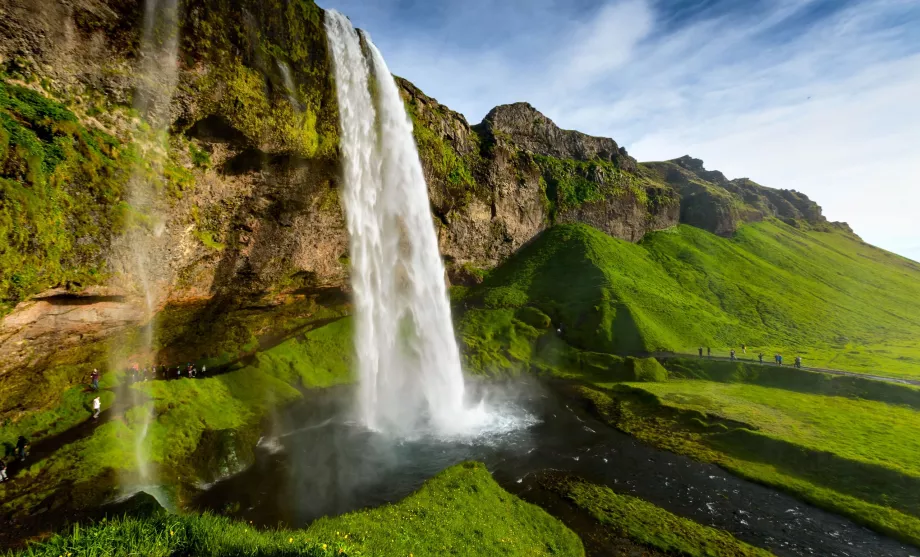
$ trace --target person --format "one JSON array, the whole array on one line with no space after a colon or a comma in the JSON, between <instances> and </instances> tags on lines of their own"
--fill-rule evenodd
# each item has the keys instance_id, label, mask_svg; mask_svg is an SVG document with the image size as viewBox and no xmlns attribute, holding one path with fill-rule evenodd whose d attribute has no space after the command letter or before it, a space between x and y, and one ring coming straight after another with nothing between
<instances>
[{"instance_id":1,"label":"person","mask_svg":"<svg viewBox=\"0 0 920 557\"><path fill-rule=\"evenodd\" d=\"M17 441L16 446L16 453L20 461L25 461L28 452L28 448L29 442L24 436L20 435Z\"/></svg>"},{"instance_id":2,"label":"person","mask_svg":"<svg viewBox=\"0 0 920 557\"><path fill-rule=\"evenodd\" d=\"M758 354L759 362L762 366L763 362L763 356L764 356L762 352L761 352Z\"/></svg>"},{"instance_id":3,"label":"person","mask_svg":"<svg viewBox=\"0 0 920 557\"><path fill-rule=\"evenodd\" d=\"M7 466L5 462L6 461L0 460L0 482L3 482L8 480L9 479L7 473Z\"/></svg>"},{"instance_id":4,"label":"person","mask_svg":"<svg viewBox=\"0 0 920 557\"><path fill-rule=\"evenodd\" d=\"M779 354L778 357L778 363L781 367L782 364L782 360L783 358L781 354Z\"/></svg>"},{"instance_id":5,"label":"person","mask_svg":"<svg viewBox=\"0 0 920 557\"><path fill-rule=\"evenodd\" d=\"M736 353L734 349L731 349L730 354L730 358L733 362L735 359Z\"/></svg>"},{"instance_id":6,"label":"person","mask_svg":"<svg viewBox=\"0 0 920 557\"><path fill-rule=\"evenodd\" d=\"M774 363L778 365L779 363L779 357L778 353L775 353L774 356Z\"/></svg>"},{"instance_id":7,"label":"person","mask_svg":"<svg viewBox=\"0 0 920 557\"><path fill-rule=\"evenodd\" d=\"M741 346L743 354L746 354L746 345L742 343Z\"/></svg>"},{"instance_id":8,"label":"person","mask_svg":"<svg viewBox=\"0 0 920 557\"><path fill-rule=\"evenodd\" d=\"M206 365L204 365L202 366L201 375L204 376L206 372Z\"/></svg>"},{"instance_id":9,"label":"person","mask_svg":"<svg viewBox=\"0 0 920 557\"><path fill-rule=\"evenodd\" d=\"M800 356L796 356L795 361L795 367L797 368L801 368L802 360Z\"/></svg>"},{"instance_id":10,"label":"person","mask_svg":"<svg viewBox=\"0 0 920 557\"><path fill-rule=\"evenodd\" d=\"M703 357L703 347L699 347L698 350L700 359L701 358Z\"/></svg>"},{"instance_id":11,"label":"person","mask_svg":"<svg viewBox=\"0 0 920 557\"><path fill-rule=\"evenodd\" d=\"M90 376L91 380L91 384L93 391L99 391L99 381L100 375L97 369L94 368Z\"/></svg>"},{"instance_id":12,"label":"person","mask_svg":"<svg viewBox=\"0 0 920 557\"><path fill-rule=\"evenodd\" d=\"M709 347L707 347L707 357L710 358L711 358L711 348Z\"/></svg>"},{"instance_id":13,"label":"person","mask_svg":"<svg viewBox=\"0 0 920 557\"><path fill-rule=\"evenodd\" d=\"M101 402L100 397L96 396L93 400L92 405L94 411L93 418L94 420L98 418L101 410Z\"/></svg>"}]
</instances>

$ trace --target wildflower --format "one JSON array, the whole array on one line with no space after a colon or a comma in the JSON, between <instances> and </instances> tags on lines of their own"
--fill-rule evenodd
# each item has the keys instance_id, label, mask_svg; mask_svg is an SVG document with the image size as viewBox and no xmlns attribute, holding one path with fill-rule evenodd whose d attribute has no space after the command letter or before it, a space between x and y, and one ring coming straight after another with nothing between
<instances>
[{"instance_id":1,"label":"wildflower","mask_svg":"<svg viewBox=\"0 0 920 557\"><path fill-rule=\"evenodd\" d=\"M293 538L291 536L289 539L289 543L292 543L293 542Z\"/></svg>"},{"instance_id":2,"label":"wildflower","mask_svg":"<svg viewBox=\"0 0 920 557\"><path fill-rule=\"evenodd\" d=\"M171 529L170 531L170 536L173 536L174 534L174 533Z\"/></svg>"},{"instance_id":3,"label":"wildflower","mask_svg":"<svg viewBox=\"0 0 920 557\"><path fill-rule=\"evenodd\" d=\"M322 544L322 549L325 550L327 549L327 544Z\"/></svg>"}]
</instances>

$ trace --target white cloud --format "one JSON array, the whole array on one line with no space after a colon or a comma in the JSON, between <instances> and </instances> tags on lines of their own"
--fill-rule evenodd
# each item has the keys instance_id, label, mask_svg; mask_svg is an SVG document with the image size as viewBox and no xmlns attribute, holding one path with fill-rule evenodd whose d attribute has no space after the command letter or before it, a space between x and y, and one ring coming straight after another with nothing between
<instances>
[{"instance_id":1,"label":"white cloud","mask_svg":"<svg viewBox=\"0 0 920 557\"><path fill-rule=\"evenodd\" d=\"M610 4L603 7L593 20L575 26L560 37L563 46L554 57L554 84L568 90L572 83L583 89L597 80L607 78L610 72L620 67L632 59L636 44L648 34L652 27L653 19L649 5L644 0L631 0L626 2Z\"/></svg>"}]
</instances>

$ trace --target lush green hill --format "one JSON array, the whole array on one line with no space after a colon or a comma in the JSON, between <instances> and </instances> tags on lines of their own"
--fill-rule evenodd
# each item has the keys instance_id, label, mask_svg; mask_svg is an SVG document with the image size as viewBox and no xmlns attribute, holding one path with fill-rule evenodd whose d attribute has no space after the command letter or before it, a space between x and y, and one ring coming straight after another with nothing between
<instances>
[{"instance_id":1,"label":"lush green hill","mask_svg":"<svg viewBox=\"0 0 920 557\"><path fill-rule=\"evenodd\" d=\"M498 268L464 297L469 309L462 318L461 330L474 369L495 358L483 357L482 351L502 351L514 359L527 360L527 350L520 347L541 334L520 313L524 307L536 308L548 315L568 345L591 352L634 353L668 350L694 352L698 346L710 347L718 355L746 343L749 354L762 350L769 357L780 351L790 364L794 355L802 355L806 364L902 376L920 376L920 264L873 247L846 232L802 230L774 220L742 226L732 238L723 238L688 225L649 234L638 245L617 240L585 225L563 225L548 230Z\"/></svg>"}]
</instances>

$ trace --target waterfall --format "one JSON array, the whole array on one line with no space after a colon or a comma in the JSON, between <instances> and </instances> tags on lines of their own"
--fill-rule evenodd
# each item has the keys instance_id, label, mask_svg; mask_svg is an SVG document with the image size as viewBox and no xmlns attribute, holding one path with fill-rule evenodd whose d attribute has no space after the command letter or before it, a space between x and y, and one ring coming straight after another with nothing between
<instances>
[{"instance_id":1,"label":"waterfall","mask_svg":"<svg viewBox=\"0 0 920 557\"><path fill-rule=\"evenodd\" d=\"M170 104L178 79L177 61L179 32L178 0L145 0L144 21L140 46L137 82L133 106L141 118L134 131L134 137L141 150L143 159L155 172L149 173L142 162L136 167L128 183L126 200L135 213L142 216L130 226L119 240L124 277L133 277L145 303L145 319L141 329L141 344L138 348L140 363L145 369L152 363L155 337L156 283L151 276L157 262L154 253L157 242L165 227L157 208L163 177L162 169L168 157L168 126L170 122ZM159 495L152 487L156 480L146 453L146 438L153 409L147 397L138 389L127 386L120 395L129 397L133 410L130 414L133 423L135 456L141 487ZM113 358L113 365L124 368L126 362Z\"/></svg>"},{"instance_id":2,"label":"waterfall","mask_svg":"<svg viewBox=\"0 0 920 557\"><path fill-rule=\"evenodd\" d=\"M332 57L339 110L344 182L342 193L350 239L351 276L354 300L355 342L360 384L358 407L361 420L370 429L404 435L426 430L450 434L468 426L472 412L464 409L464 383L437 241L429 205L427 188L409 120L395 82L377 48L365 33L361 37L344 15L327 10L325 23Z\"/></svg>"}]
</instances>

